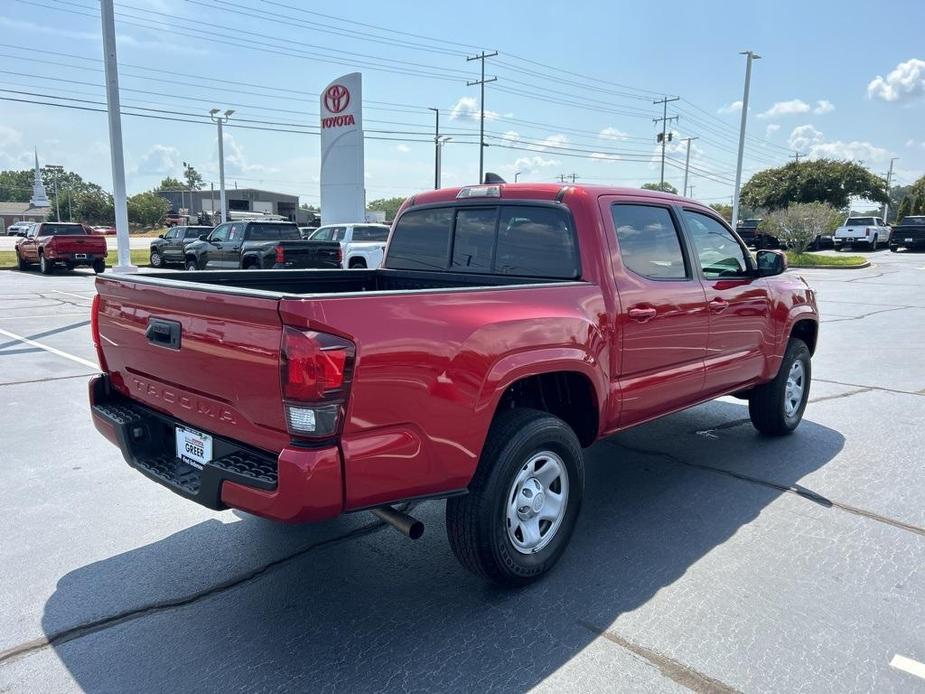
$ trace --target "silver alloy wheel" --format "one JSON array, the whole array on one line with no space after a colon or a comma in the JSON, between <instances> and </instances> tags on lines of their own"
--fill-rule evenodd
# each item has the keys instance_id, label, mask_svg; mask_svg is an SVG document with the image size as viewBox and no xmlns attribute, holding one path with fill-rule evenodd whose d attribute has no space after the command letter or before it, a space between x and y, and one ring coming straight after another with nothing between
<instances>
[{"instance_id":1,"label":"silver alloy wheel","mask_svg":"<svg viewBox=\"0 0 925 694\"><path fill-rule=\"evenodd\" d=\"M44 255L43 254L39 256L40 262L40 269L42 273L45 273L46 271L47 262Z\"/></svg>"},{"instance_id":2,"label":"silver alloy wheel","mask_svg":"<svg viewBox=\"0 0 925 694\"><path fill-rule=\"evenodd\" d=\"M567 508L569 487L568 474L565 464L559 455L550 451L542 451L531 457L517 474L509 490L506 512L507 533L512 544L519 553L530 555L540 551L551 542L562 523Z\"/></svg>"},{"instance_id":3,"label":"silver alloy wheel","mask_svg":"<svg viewBox=\"0 0 925 694\"><path fill-rule=\"evenodd\" d=\"M792 365L788 376L785 388L785 398L784 405L785 413L788 417L792 417L797 411L801 405L805 388L805 373L803 365L801 361L795 361Z\"/></svg>"},{"instance_id":4,"label":"silver alloy wheel","mask_svg":"<svg viewBox=\"0 0 925 694\"><path fill-rule=\"evenodd\" d=\"M150 255L150 262L153 267L160 267L162 264L162 258L160 254L156 251L152 251Z\"/></svg>"}]
</instances>

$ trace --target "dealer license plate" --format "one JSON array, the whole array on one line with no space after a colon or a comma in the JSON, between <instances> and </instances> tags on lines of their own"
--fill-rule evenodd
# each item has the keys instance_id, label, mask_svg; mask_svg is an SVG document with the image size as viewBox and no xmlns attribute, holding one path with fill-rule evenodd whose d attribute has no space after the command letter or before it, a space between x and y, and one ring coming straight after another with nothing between
<instances>
[{"instance_id":1,"label":"dealer license plate","mask_svg":"<svg viewBox=\"0 0 925 694\"><path fill-rule=\"evenodd\" d=\"M909 243L913 242L915 240L912 238L906 238L905 237L904 242Z\"/></svg>"},{"instance_id":2,"label":"dealer license plate","mask_svg":"<svg viewBox=\"0 0 925 694\"><path fill-rule=\"evenodd\" d=\"M212 458L212 436L184 427L176 426L176 456L188 464L200 470L204 464L211 462Z\"/></svg>"}]
</instances>

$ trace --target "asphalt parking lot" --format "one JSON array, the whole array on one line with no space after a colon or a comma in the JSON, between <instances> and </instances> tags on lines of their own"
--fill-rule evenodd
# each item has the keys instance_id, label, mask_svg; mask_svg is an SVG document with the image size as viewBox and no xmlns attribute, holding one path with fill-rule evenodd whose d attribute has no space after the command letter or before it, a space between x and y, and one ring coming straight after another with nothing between
<instances>
[{"instance_id":1,"label":"asphalt parking lot","mask_svg":"<svg viewBox=\"0 0 925 694\"><path fill-rule=\"evenodd\" d=\"M4 521L0 551L0 688L2 692L325 691L698 691L925 692L925 679L893 665L896 655L925 663L925 471L921 430L925 413L925 254L876 252L869 269L802 271L818 291L823 319L807 416L796 434L784 439L763 439L749 426L745 403L726 398L610 438L589 450L586 503L570 548L554 572L535 586L511 593L485 585L459 567L445 540L442 502L421 503L414 510L428 530L415 544L362 513L315 526L286 527L230 511L215 513L183 500L131 470L90 424L85 387L95 361L88 324L93 275L83 271L46 277L31 272L0 271L0 504Z\"/></svg>"}]
</instances>

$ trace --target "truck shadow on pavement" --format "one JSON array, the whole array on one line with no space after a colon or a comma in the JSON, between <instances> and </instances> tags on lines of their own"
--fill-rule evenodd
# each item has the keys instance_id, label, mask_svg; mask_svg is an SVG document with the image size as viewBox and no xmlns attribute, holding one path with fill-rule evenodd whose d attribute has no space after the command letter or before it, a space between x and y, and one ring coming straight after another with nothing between
<instances>
[{"instance_id":1,"label":"truck shadow on pavement","mask_svg":"<svg viewBox=\"0 0 925 694\"><path fill-rule=\"evenodd\" d=\"M799 487L797 482L835 457L845 444L840 433L806 420L795 435L781 439L762 438L749 426L744 406L720 400L610 438L587 451L587 489L582 516L571 545L557 568L538 584L508 592L482 583L458 566L445 539L442 501L418 505L414 512L427 524L426 536L415 544L363 517L347 517L319 526L286 529L249 516L219 528L216 521L201 523L152 544L82 567L62 577L44 610L43 627L51 646L82 689L95 692L330 690L521 691L537 685L579 654L620 616L641 607L753 520L783 493L801 493L800 503L825 505L824 499ZM176 589L177 557L192 562L190 545L205 553L216 532L231 534L233 542L221 542L231 564L244 566L236 576ZM687 630L708 635L717 629L708 610ZM645 648L608 637L611 643L650 660ZM113 601L120 603L110 617L100 618L100 602ZM257 544L275 559L255 562ZM182 573L196 573L196 564L182 567ZM723 672L702 674L722 681Z\"/></svg>"}]
</instances>

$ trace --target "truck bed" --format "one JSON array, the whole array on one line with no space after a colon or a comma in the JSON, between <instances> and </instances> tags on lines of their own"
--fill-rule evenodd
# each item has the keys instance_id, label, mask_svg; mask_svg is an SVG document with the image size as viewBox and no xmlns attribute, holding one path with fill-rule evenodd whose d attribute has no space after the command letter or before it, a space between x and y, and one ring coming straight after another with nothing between
<instances>
[{"instance_id":1,"label":"truck bed","mask_svg":"<svg viewBox=\"0 0 925 694\"><path fill-rule=\"evenodd\" d=\"M303 270L221 271L173 273L154 273L132 276L130 281L212 292L219 287L230 293L247 294L276 298L336 294L356 294L378 292L404 292L409 291L528 285L563 284L576 282L572 280L465 273L435 272L404 270L375 269L371 270Z\"/></svg>"}]
</instances>

